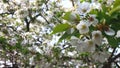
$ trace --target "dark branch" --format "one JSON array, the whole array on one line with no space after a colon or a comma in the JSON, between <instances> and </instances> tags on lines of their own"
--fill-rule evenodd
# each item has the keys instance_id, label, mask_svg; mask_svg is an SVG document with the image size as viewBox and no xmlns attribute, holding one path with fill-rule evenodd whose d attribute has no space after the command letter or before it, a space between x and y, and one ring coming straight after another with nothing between
<instances>
[{"instance_id":1,"label":"dark branch","mask_svg":"<svg viewBox=\"0 0 120 68\"><path fill-rule=\"evenodd\" d=\"M48 11L48 5L47 4L49 0L46 0L45 4Z\"/></svg>"},{"instance_id":2,"label":"dark branch","mask_svg":"<svg viewBox=\"0 0 120 68\"><path fill-rule=\"evenodd\" d=\"M118 58L120 57L120 52L119 54L115 56L112 58L112 57L108 59L108 62L105 62L102 68L111 68L111 66L112 62L113 62Z\"/></svg>"},{"instance_id":3,"label":"dark branch","mask_svg":"<svg viewBox=\"0 0 120 68\"><path fill-rule=\"evenodd\" d=\"M41 16L41 13L37 14L37 15L33 17L33 21L39 16Z\"/></svg>"},{"instance_id":4,"label":"dark branch","mask_svg":"<svg viewBox=\"0 0 120 68\"><path fill-rule=\"evenodd\" d=\"M26 18L24 19L26 23L26 27L27 31L30 31L29 25L30 27L30 20L29 22L27 18Z\"/></svg>"},{"instance_id":5,"label":"dark branch","mask_svg":"<svg viewBox=\"0 0 120 68\"><path fill-rule=\"evenodd\" d=\"M61 24L62 23L54 14L55 19Z\"/></svg>"},{"instance_id":6,"label":"dark branch","mask_svg":"<svg viewBox=\"0 0 120 68\"><path fill-rule=\"evenodd\" d=\"M120 52L119 54L112 58L111 61L112 62L113 62L118 58L120 58Z\"/></svg>"},{"instance_id":7,"label":"dark branch","mask_svg":"<svg viewBox=\"0 0 120 68\"><path fill-rule=\"evenodd\" d=\"M108 60L112 58L114 55L114 53L116 49L115 47L112 52L110 58L109 56Z\"/></svg>"},{"instance_id":8,"label":"dark branch","mask_svg":"<svg viewBox=\"0 0 120 68\"><path fill-rule=\"evenodd\" d=\"M9 15L10 14L15 14L12 12L6 12L4 13L0 13L1 16L3 16L7 14Z\"/></svg>"},{"instance_id":9,"label":"dark branch","mask_svg":"<svg viewBox=\"0 0 120 68\"><path fill-rule=\"evenodd\" d=\"M73 6L74 8L74 0L71 0Z\"/></svg>"},{"instance_id":10,"label":"dark branch","mask_svg":"<svg viewBox=\"0 0 120 68\"><path fill-rule=\"evenodd\" d=\"M47 24L51 23L41 14L41 18L42 16L47 23Z\"/></svg>"},{"instance_id":11,"label":"dark branch","mask_svg":"<svg viewBox=\"0 0 120 68\"><path fill-rule=\"evenodd\" d=\"M116 62L114 62L118 68L120 68L119 64Z\"/></svg>"}]
</instances>

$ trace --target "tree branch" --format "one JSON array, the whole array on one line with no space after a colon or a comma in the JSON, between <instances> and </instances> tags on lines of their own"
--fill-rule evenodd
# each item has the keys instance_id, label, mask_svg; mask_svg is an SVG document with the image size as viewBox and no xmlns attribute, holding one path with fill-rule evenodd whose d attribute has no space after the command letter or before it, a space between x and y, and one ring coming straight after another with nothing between
<instances>
[{"instance_id":1,"label":"tree branch","mask_svg":"<svg viewBox=\"0 0 120 68\"><path fill-rule=\"evenodd\" d=\"M118 68L120 68L120 67L117 62L114 62Z\"/></svg>"},{"instance_id":2,"label":"tree branch","mask_svg":"<svg viewBox=\"0 0 120 68\"><path fill-rule=\"evenodd\" d=\"M47 24L51 24L50 23L41 13L41 18L42 16L47 23Z\"/></svg>"},{"instance_id":3,"label":"tree branch","mask_svg":"<svg viewBox=\"0 0 120 68\"><path fill-rule=\"evenodd\" d=\"M115 56L112 58L112 57L108 59L108 62L105 62L102 68L111 68L111 66L112 62L113 62L118 58L120 57L120 52L119 54Z\"/></svg>"},{"instance_id":4,"label":"tree branch","mask_svg":"<svg viewBox=\"0 0 120 68\"><path fill-rule=\"evenodd\" d=\"M46 0L45 4L48 11L48 5L47 4L49 0Z\"/></svg>"},{"instance_id":5,"label":"tree branch","mask_svg":"<svg viewBox=\"0 0 120 68\"><path fill-rule=\"evenodd\" d=\"M112 58L111 61L112 62L114 62L114 60L117 60L115 59L120 58L120 52L119 54Z\"/></svg>"},{"instance_id":6,"label":"tree branch","mask_svg":"<svg viewBox=\"0 0 120 68\"><path fill-rule=\"evenodd\" d=\"M3 12L5 13L0 13L1 16L4 16L5 14L9 14L7 15L12 14L14 13L12 12Z\"/></svg>"},{"instance_id":7,"label":"tree branch","mask_svg":"<svg viewBox=\"0 0 120 68\"><path fill-rule=\"evenodd\" d=\"M30 31L29 25L30 27L30 20L29 22L27 18L26 18L24 19L26 23L26 27L27 31Z\"/></svg>"},{"instance_id":8,"label":"tree branch","mask_svg":"<svg viewBox=\"0 0 120 68\"><path fill-rule=\"evenodd\" d=\"M74 0L71 0L73 6L74 8Z\"/></svg>"},{"instance_id":9,"label":"tree branch","mask_svg":"<svg viewBox=\"0 0 120 68\"><path fill-rule=\"evenodd\" d=\"M110 58L109 56L108 60L112 58L114 55L114 53L116 49L115 47L112 52Z\"/></svg>"}]
</instances>

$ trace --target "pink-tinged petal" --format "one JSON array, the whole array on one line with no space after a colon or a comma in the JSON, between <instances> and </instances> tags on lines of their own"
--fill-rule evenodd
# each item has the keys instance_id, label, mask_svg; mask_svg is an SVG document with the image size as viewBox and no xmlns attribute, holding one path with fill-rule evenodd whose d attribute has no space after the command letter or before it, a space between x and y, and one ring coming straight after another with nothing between
<instances>
[{"instance_id":1,"label":"pink-tinged petal","mask_svg":"<svg viewBox=\"0 0 120 68\"><path fill-rule=\"evenodd\" d=\"M111 36L115 35L115 31L112 29L110 28L106 31L105 32L106 34Z\"/></svg>"}]
</instances>

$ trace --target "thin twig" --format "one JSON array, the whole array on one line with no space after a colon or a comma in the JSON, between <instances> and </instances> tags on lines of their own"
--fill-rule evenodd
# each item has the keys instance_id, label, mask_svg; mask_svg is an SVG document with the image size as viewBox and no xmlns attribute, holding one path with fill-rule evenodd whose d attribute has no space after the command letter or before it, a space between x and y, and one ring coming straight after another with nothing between
<instances>
[{"instance_id":1,"label":"thin twig","mask_svg":"<svg viewBox=\"0 0 120 68\"><path fill-rule=\"evenodd\" d=\"M112 52L110 58L109 56L108 60L112 58L114 55L114 53L116 49L115 47Z\"/></svg>"},{"instance_id":2,"label":"thin twig","mask_svg":"<svg viewBox=\"0 0 120 68\"><path fill-rule=\"evenodd\" d=\"M47 24L51 24L50 23L42 14L41 12L41 18L42 16L47 23Z\"/></svg>"},{"instance_id":3,"label":"thin twig","mask_svg":"<svg viewBox=\"0 0 120 68\"><path fill-rule=\"evenodd\" d=\"M62 23L54 14L55 19L61 24Z\"/></svg>"},{"instance_id":4,"label":"thin twig","mask_svg":"<svg viewBox=\"0 0 120 68\"><path fill-rule=\"evenodd\" d=\"M120 68L120 67L117 62L114 62L118 68Z\"/></svg>"},{"instance_id":5,"label":"thin twig","mask_svg":"<svg viewBox=\"0 0 120 68\"><path fill-rule=\"evenodd\" d=\"M49 0L46 0L45 4L48 11L48 5L47 4Z\"/></svg>"},{"instance_id":6,"label":"thin twig","mask_svg":"<svg viewBox=\"0 0 120 68\"><path fill-rule=\"evenodd\" d=\"M27 18L24 19L26 23L26 28L28 32L30 30L29 25L30 27L30 20L29 22Z\"/></svg>"}]
</instances>

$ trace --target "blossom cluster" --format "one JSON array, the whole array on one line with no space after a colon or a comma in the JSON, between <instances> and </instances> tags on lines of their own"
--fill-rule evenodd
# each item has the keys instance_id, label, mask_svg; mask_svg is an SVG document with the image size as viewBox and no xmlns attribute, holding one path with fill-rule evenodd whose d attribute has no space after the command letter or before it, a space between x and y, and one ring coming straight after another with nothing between
<instances>
[{"instance_id":1,"label":"blossom cluster","mask_svg":"<svg viewBox=\"0 0 120 68\"><path fill-rule=\"evenodd\" d=\"M119 7L120 5L116 2L120 2L119 0L108 0L104 1L100 0L66 0L67 2L72 3L68 6L72 8L65 8L61 3L65 2L64 1L64 0L1 0L0 3L0 54L1 52L0 59L1 60L0 65L2 67L15 67L13 68L22 67L26 67L30 68L34 67L37 68L67 68L79 68L83 67L94 68L105 68L106 64L110 64L106 66L119 66L119 63L118 65L120 59L118 59L119 53L116 53L119 46L118 45L120 40L119 29L120 22L119 18L120 16Z\"/></svg>"}]
</instances>

